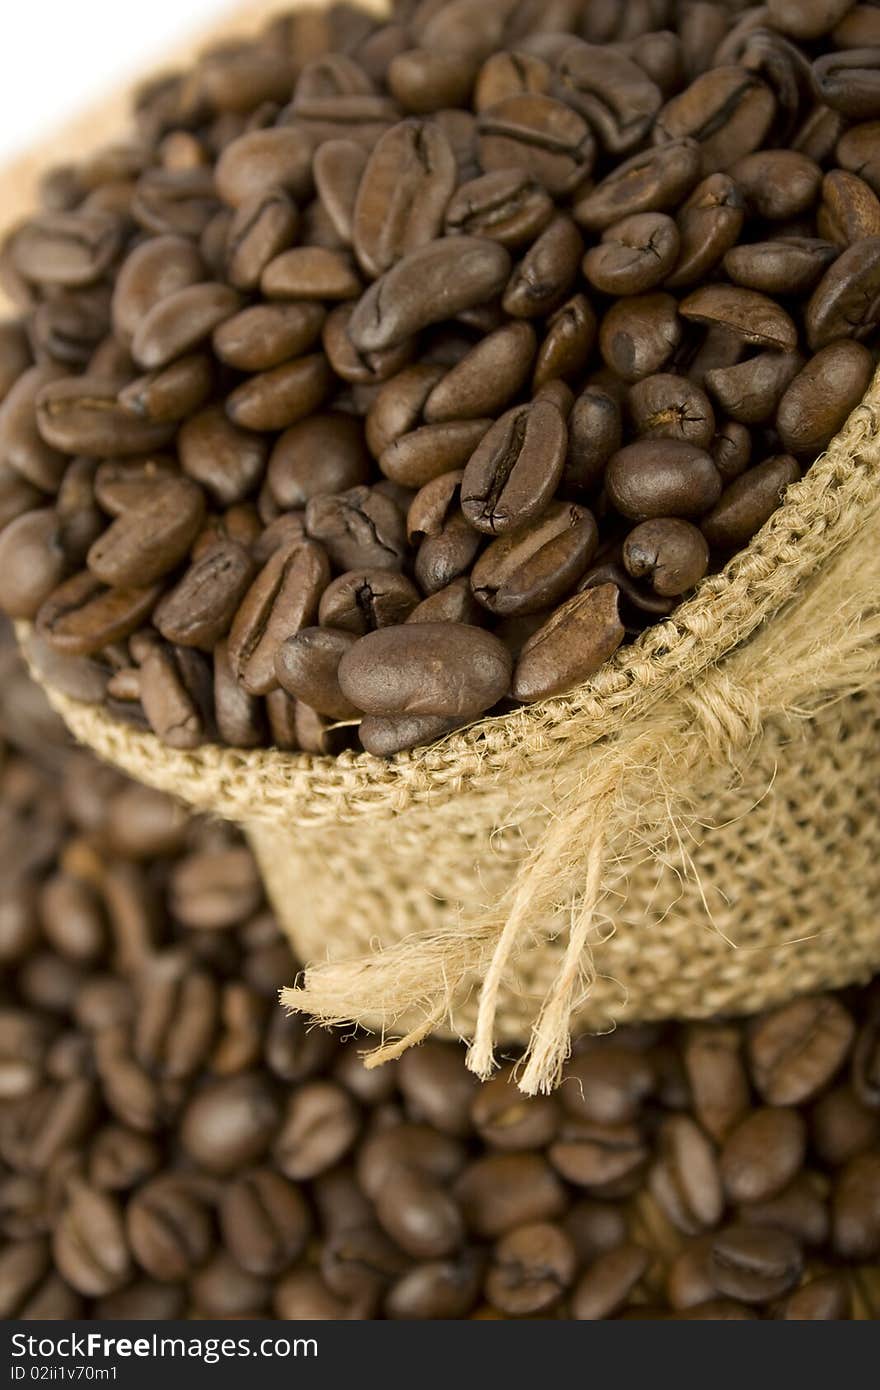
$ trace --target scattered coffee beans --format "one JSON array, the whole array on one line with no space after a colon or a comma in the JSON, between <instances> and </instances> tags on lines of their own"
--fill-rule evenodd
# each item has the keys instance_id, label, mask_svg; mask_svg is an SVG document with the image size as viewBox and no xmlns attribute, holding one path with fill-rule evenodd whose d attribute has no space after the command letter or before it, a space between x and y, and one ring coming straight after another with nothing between
<instances>
[{"instance_id":1,"label":"scattered coffee beans","mask_svg":"<svg viewBox=\"0 0 880 1390\"><path fill-rule=\"evenodd\" d=\"M357 1038L345 1040L280 1011L276 991L297 969L263 898L253 861L234 830L183 816L171 802L69 747L39 691L23 677L11 646L0 646L0 1225L0 1308L6 1318L154 1319L256 1317L286 1319L642 1318L811 1320L880 1317L880 1115L878 986L801 999L751 1020L621 1028L607 1037L578 1039L557 1093L527 1099L512 1082L512 1061L483 1086L465 1069L463 1047L433 1038L377 1071L364 1068Z\"/></svg>"},{"instance_id":2,"label":"scattered coffee beans","mask_svg":"<svg viewBox=\"0 0 880 1390\"><path fill-rule=\"evenodd\" d=\"M862 399L875 365L880 323L880 22L853 1L634 5L519 0L397 0L386 24L343 4L275 17L254 39L207 49L190 71L142 87L130 137L43 177L41 208L14 228L0 248L0 281L18 309L0 328L0 601L8 614L35 622L46 679L183 749L211 741L328 753L361 748L383 757L429 742L481 716L570 691L749 542ZM549 1267L567 1263L549 1235L537 1233ZM400 1305L418 1307L427 1285L413 1284ZM438 1270L428 1283L439 1291L454 1276Z\"/></svg>"}]
</instances>

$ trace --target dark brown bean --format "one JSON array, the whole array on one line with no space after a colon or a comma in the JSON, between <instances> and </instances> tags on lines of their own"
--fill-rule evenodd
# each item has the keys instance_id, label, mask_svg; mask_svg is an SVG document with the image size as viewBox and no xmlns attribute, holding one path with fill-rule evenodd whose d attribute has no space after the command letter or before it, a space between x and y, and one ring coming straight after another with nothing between
<instances>
[{"instance_id":1,"label":"dark brown bean","mask_svg":"<svg viewBox=\"0 0 880 1390\"><path fill-rule=\"evenodd\" d=\"M779 455L768 459L743 473L726 487L715 505L704 518L701 528L710 545L724 549L732 549L748 541L765 523L779 506L786 488L799 480L800 470L791 455Z\"/></svg>"},{"instance_id":2,"label":"dark brown bean","mask_svg":"<svg viewBox=\"0 0 880 1390\"><path fill-rule=\"evenodd\" d=\"M575 595L559 608L552 616L524 645L515 669L510 690L515 698L529 704L562 693L586 681L620 645L625 633L618 614L618 589L607 583Z\"/></svg>"},{"instance_id":3,"label":"dark brown bean","mask_svg":"<svg viewBox=\"0 0 880 1390\"><path fill-rule=\"evenodd\" d=\"M509 654L497 638L479 628L438 623L385 628L366 635L343 657L339 670L339 680L344 696L365 713L379 715L437 715L446 718L471 718L483 713L507 693L511 667Z\"/></svg>"},{"instance_id":4,"label":"dark brown bean","mask_svg":"<svg viewBox=\"0 0 880 1390\"><path fill-rule=\"evenodd\" d=\"M495 540L480 556L471 572L471 588L480 604L494 614L503 617L542 611L568 594L586 570L597 544L597 528L591 512L575 504L553 503L541 518Z\"/></svg>"},{"instance_id":5,"label":"dark brown bean","mask_svg":"<svg viewBox=\"0 0 880 1390\"><path fill-rule=\"evenodd\" d=\"M721 494L721 479L709 454L693 445L662 438L641 440L618 451L609 462L606 474L606 486L610 501L622 515L636 521L643 521L657 517L698 517L711 510Z\"/></svg>"}]
</instances>

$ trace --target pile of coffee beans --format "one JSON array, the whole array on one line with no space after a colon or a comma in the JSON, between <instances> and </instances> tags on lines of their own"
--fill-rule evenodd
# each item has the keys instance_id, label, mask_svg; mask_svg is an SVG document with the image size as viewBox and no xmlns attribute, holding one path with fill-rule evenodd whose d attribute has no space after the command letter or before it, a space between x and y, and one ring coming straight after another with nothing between
<instances>
[{"instance_id":1,"label":"pile of coffee beans","mask_svg":"<svg viewBox=\"0 0 880 1390\"><path fill-rule=\"evenodd\" d=\"M0 281L21 311L0 326L0 605L36 625L36 662L51 683L187 750L207 741L332 753L351 746L383 756L432 741L479 716L568 692L748 542L860 400L872 376L880 298L880 8L847 0L773 0L753 8L733 0L399 0L386 24L344 4L275 18L255 40L214 46L188 71L160 76L136 94L134 136L45 175L41 210L12 230L0 251Z\"/></svg>"},{"instance_id":2,"label":"pile of coffee beans","mask_svg":"<svg viewBox=\"0 0 880 1390\"><path fill-rule=\"evenodd\" d=\"M282 1013L276 994L297 968L265 903L253 859L233 830L185 817L171 802L80 753L58 748L40 696L4 660L0 727L32 753L0 743L0 1312L3 1318L611 1318L825 1319L880 1317L880 990L875 987L803 999L751 1021L631 1028L578 1042L558 1093L527 1100L510 1081L512 1058L483 1086L466 1070L460 1045L431 1040L380 1070L365 1070L359 1038L345 1040Z\"/></svg>"}]
</instances>

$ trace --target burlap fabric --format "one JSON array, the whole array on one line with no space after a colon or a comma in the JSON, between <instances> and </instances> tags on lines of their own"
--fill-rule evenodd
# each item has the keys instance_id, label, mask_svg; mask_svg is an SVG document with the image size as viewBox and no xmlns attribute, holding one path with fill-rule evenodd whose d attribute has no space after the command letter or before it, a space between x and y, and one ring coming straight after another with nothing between
<instances>
[{"instance_id":1,"label":"burlap fabric","mask_svg":"<svg viewBox=\"0 0 880 1390\"><path fill-rule=\"evenodd\" d=\"M193 754L177 752L53 691L49 694L77 737L130 774L244 827L261 864L269 894L306 972L283 996L286 1005L331 1023L357 1022L381 1034L378 1062L436 1030L468 1038L471 1068L487 1076L501 1044L528 1043L519 1083L529 1092L555 1084L572 1029L606 1029L618 1021L753 1011L801 992L863 980L880 965L880 383L876 379L860 409L751 545L665 621L621 652L588 684L567 697L475 725L431 748L384 763L361 754L332 759L206 747ZM267 7L258 1L246 11L251 22Z\"/></svg>"},{"instance_id":2,"label":"burlap fabric","mask_svg":"<svg viewBox=\"0 0 880 1390\"><path fill-rule=\"evenodd\" d=\"M570 1028L605 1029L617 1021L754 1011L797 993L865 979L880 963L880 511L880 380L875 380L863 404L752 544L664 622L652 628L574 694L475 725L436 746L385 762L353 753L336 759L206 747L194 753L176 752L90 708L49 692L77 737L130 774L245 827L261 864L269 893L306 973L283 1002L327 1022L357 1022L393 1039L378 1054L387 1057L434 1029L468 1037L473 1070L487 1075L496 1043L530 1042L520 1081L530 1091L553 1085L567 1050Z\"/></svg>"}]
</instances>

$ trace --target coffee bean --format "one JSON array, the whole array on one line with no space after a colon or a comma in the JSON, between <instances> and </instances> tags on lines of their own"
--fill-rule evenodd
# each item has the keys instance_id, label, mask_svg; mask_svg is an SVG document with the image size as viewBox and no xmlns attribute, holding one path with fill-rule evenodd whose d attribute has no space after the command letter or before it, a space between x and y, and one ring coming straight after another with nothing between
<instances>
[{"instance_id":1,"label":"coffee bean","mask_svg":"<svg viewBox=\"0 0 880 1390\"><path fill-rule=\"evenodd\" d=\"M303 508L314 495L340 493L365 484L369 477L369 461L357 421L338 412L323 415L314 415L287 429L276 442L269 460L268 483L275 501L284 509Z\"/></svg>"},{"instance_id":2,"label":"coffee bean","mask_svg":"<svg viewBox=\"0 0 880 1390\"><path fill-rule=\"evenodd\" d=\"M289 247L298 230L299 216L296 206L282 189L270 187L244 200L226 224L221 222L221 230L225 230L222 251L222 265L231 286L240 291L252 291L257 288L267 267ZM223 323L215 332L222 333Z\"/></svg>"},{"instance_id":3,"label":"coffee bean","mask_svg":"<svg viewBox=\"0 0 880 1390\"><path fill-rule=\"evenodd\" d=\"M483 1239L496 1239L517 1228L535 1222L552 1221L560 1215L564 1205L563 1188L551 1167L539 1153L492 1155L478 1159L467 1167L454 1184L453 1191L471 1231Z\"/></svg>"},{"instance_id":4,"label":"coffee bean","mask_svg":"<svg viewBox=\"0 0 880 1390\"><path fill-rule=\"evenodd\" d=\"M403 515L393 501L377 489L361 486L330 496L315 496L308 502L305 515L307 533L315 541L321 542L334 565L343 571L362 568L400 568L405 550L405 531ZM320 587L326 587L329 576Z\"/></svg>"},{"instance_id":5,"label":"coffee bean","mask_svg":"<svg viewBox=\"0 0 880 1390\"><path fill-rule=\"evenodd\" d=\"M603 317L599 331L599 344L603 359L610 370L631 384L663 370L678 347L682 336L682 328L678 313L678 305L672 296L660 293L633 296L616 301Z\"/></svg>"},{"instance_id":6,"label":"coffee bean","mask_svg":"<svg viewBox=\"0 0 880 1390\"><path fill-rule=\"evenodd\" d=\"M481 444L492 422L489 418L472 420L454 420L423 426L399 437L384 450L378 460L382 473L392 481L408 488L418 488L441 475L464 465Z\"/></svg>"},{"instance_id":7,"label":"coffee bean","mask_svg":"<svg viewBox=\"0 0 880 1390\"><path fill-rule=\"evenodd\" d=\"M835 999L805 997L766 1015L756 1022L749 1036L749 1060L755 1084L767 1103L773 1105L796 1105L814 1095L828 1083L841 1064L854 1036L854 1026L850 1014Z\"/></svg>"},{"instance_id":8,"label":"coffee bean","mask_svg":"<svg viewBox=\"0 0 880 1390\"><path fill-rule=\"evenodd\" d=\"M228 1175L244 1164L257 1161L267 1150L278 1126L280 1117L276 1100L266 1081L258 1075L243 1075L211 1082L188 1103L181 1116L181 1143L193 1160L209 1172L221 1176Z\"/></svg>"},{"instance_id":9,"label":"coffee bean","mask_svg":"<svg viewBox=\"0 0 880 1390\"><path fill-rule=\"evenodd\" d=\"M318 246L292 248L283 252L267 264L261 275L260 286L263 293L269 300L305 300L332 301L356 298L361 291L361 283L347 256L341 252Z\"/></svg>"},{"instance_id":10,"label":"coffee bean","mask_svg":"<svg viewBox=\"0 0 880 1390\"><path fill-rule=\"evenodd\" d=\"M248 430L263 431L280 431L311 414L324 402L330 387L330 372L327 360L322 353L314 353L252 375L232 391L226 402L226 410L233 423Z\"/></svg>"},{"instance_id":11,"label":"coffee bean","mask_svg":"<svg viewBox=\"0 0 880 1390\"><path fill-rule=\"evenodd\" d=\"M312 1225L308 1208L298 1189L270 1168L257 1168L237 1178L223 1193L219 1213L224 1240L237 1263L249 1273L263 1277L277 1276L302 1254Z\"/></svg>"},{"instance_id":12,"label":"coffee bean","mask_svg":"<svg viewBox=\"0 0 880 1390\"><path fill-rule=\"evenodd\" d=\"M725 412L734 420L749 425L759 424L772 419L786 391L803 366L803 357L797 352L764 351L734 365L712 369L706 373L705 384Z\"/></svg>"},{"instance_id":13,"label":"coffee bean","mask_svg":"<svg viewBox=\"0 0 880 1390\"><path fill-rule=\"evenodd\" d=\"M446 209L444 229L448 232L489 238L510 249L529 244L534 241L551 221L554 210L553 201L539 180L520 167L496 170L461 184L452 195Z\"/></svg>"},{"instance_id":14,"label":"coffee bean","mask_svg":"<svg viewBox=\"0 0 880 1390\"><path fill-rule=\"evenodd\" d=\"M176 360L166 367L147 374L132 381L120 391L118 399L123 409L136 416L157 423L178 422L202 406L210 394L213 383L213 371L210 359L204 353L193 353Z\"/></svg>"},{"instance_id":15,"label":"coffee bean","mask_svg":"<svg viewBox=\"0 0 880 1390\"><path fill-rule=\"evenodd\" d=\"M118 403L115 383L80 377L65 377L43 386L36 398L36 423L43 440L53 448L72 454L84 454L107 458L125 458L159 449L173 437L175 422L155 422L129 413ZM10 410L12 396L4 404L4 412Z\"/></svg>"},{"instance_id":16,"label":"coffee bean","mask_svg":"<svg viewBox=\"0 0 880 1390\"><path fill-rule=\"evenodd\" d=\"M765 1108L757 1110L742 1120L727 1137L721 1155L721 1171L726 1191L731 1201L743 1203L759 1202L779 1194L803 1164L806 1138L804 1122L793 1110Z\"/></svg>"},{"instance_id":17,"label":"coffee bean","mask_svg":"<svg viewBox=\"0 0 880 1390\"><path fill-rule=\"evenodd\" d=\"M659 112L653 131L653 140L657 144L689 137L698 141L703 176L729 169L736 161L759 147L770 129L776 104L773 93L758 75L737 64L721 64L696 77L682 93L672 98Z\"/></svg>"},{"instance_id":18,"label":"coffee bean","mask_svg":"<svg viewBox=\"0 0 880 1390\"><path fill-rule=\"evenodd\" d=\"M609 462L606 474L606 487L610 501L622 515L636 521L642 521L657 517L697 517L709 512L721 494L721 480L709 454L693 445L669 439L642 439L618 451Z\"/></svg>"},{"instance_id":19,"label":"coffee bean","mask_svg":"<svg viewBox=\"0 0 880 1390\"><path fill-rule=\"evenodd\" d=\"M470 1108L470 1116L474 1126L485 1143L494 1149L513 1152L543 1148L555 1138L560 1122L559 1104L555 1098L547 1096L526 1098L515 1088L509 1069L484 1084L474 1093Z\"/></svg>"},{"instance_id":20,"label":"coffee bean","mask_svg":"<svg viewBox=\"0 0 880 1390\"><path fill-rule=\"evenodd\" d=\"M317 615L319 598L330 579L329 563L324 549L313 541L304 541L276 550L253 582L236 613L229 634L229 659L236 674L249 694L266 694L276 687L275 654L285 638L312 624Z\"/></svg>"},{"instance_id":21,"label":"coffee bean","mask_svg":"<svg viewBox=\"0 0 880 1390\"><path fill-rule=\"evenodd\" d=\"M576 1270L576 1255L570 1240L562 1228L548 1222L536 1222L521 1226L504 1236L495 1247L486 1280L486 1292L493 1305L502 1312L514 1316L535 1315L550 1308L559 1301L574 1278Z\"/></svg>"},{"instance_id":22,"label":"coffee bean","mask_svg":"<svg viewBox=\"0 0 880 1390\"><path fill-rule=\"evenodd\" d=\"M821 348L792 381L779 403L775 424L784 447L792 453L815 457L829 442L864 395L873 374L873 359L869 351L859 343L843 339Z\"/></svg>"},{"instance_id":23,"label":"coffee bean","mask_svg":"<svg viewBox=\"0 0 880 1390\"><path fill-rule=\"evenodd\" d=\"M584 258L583 274L602 293L620 295L641 294L661 284L676 264L679 250L679 233L674 220L664 213L641 213L625 218L604 230L600 244L590 249Z\"/></svg>"},{"instance_id":24,"label":"coffee bean","mask_svg":"<svg viewBox=\"0 0 880 1390\"><path fill-rule=\"evenodd\" d=\"M558 308L573 286L583 253L583 241L576 225L568 216L554 217L532 244L523 259L515 268L505 290L501 305L505 312L517 318L535 318L549 313Z\"/></svg>"},{"instance_id":25,"label":"coffee bean","mask_svg":"<svg viewBox=\"0 0 880 1390\"><path fill-rule=\"evenodd\" d=\"M661 518L644 522L632 530L624 543L623 562L634 579L647 579L655 592L665 597L676 596L694 587L707 571L709 559L708 547L702 533L690 523L676 518Z\"/></svg>"},{"instance_id":26,"label":"coffee bean","mask_svg":"<svg viewBox=\"0 0 880 1390\"><path fill-rule=\"evenodd\" d=\"M433 715L448 718L471 718L489 708L505 695L510 681L511 659L502 644L492 635L474 626L439 624L407 624L401 628L385 628L365 635L341 660L338 679L344 696L365 713L380 715ZM461 681L461 670L467 671L467 680Z\"/></svg>"},{"instance_id":27,"label":"coffee bean","mask_svg":"<svg viewBox=\"0 0 880 1390\"><path fill-rule=\"evenodd\" d=\"M577 222L590 231L601 231L628 216L648 212L664 212L675 207L697 184L700 173L701 151L696 141L688 138L666 142L637 154L618 166L592 189L585 192L575 203L574 215Z\"/></svg>"},{"instance_id":28,"label":"coffee bean","mask_svg":"<svg viewBox=\"0 0 880 1390\"><path fill-rule=\"evenodd\" d=\"M359 737L365 751L377 757L389 758L397 753L432 743L466 723L467 719L425 715L383 716L369 715L363 718L359 726ZM436 617L425 621L439 621Z\"/></svg>"},{"instance_id":29,"label":"coffee bean","mask_svg":"<svg viewBox=\"0 0 880 1390\"><path fill-rule=\"evenodd\" d=\"M0 535L0 604L11 618L32 618L66 576L69 566L61 541L57 513L52 507L25 512L5 527Z\"/></svg>"},{"instance_id":30,"label":"coffee bean","mask_svg":"<svg viewBox=\"0 0 880 1390\"><path fill-rule=\"evenodd\" d=\"M378 278L409 253L430 242L440 235L447 204L455 186L456 170L454 154L443 131L432 123L409 119L393 127L380 140L367 161L353 208L352 237L355 252L362 269L373 278Z\"/></svg>"},{"instance_id":31,"label":"coffee bean","mask_svg":"<svg viewBox=\"0 0 880 1390\"><path fill-rule=\"evenodd\" d=\"M146 497L119 516L89 550L87 561L90 571L106 584L124 587L149 585L174 568L184 556L199 529L204 513L204 499L201 490L186 478L168 478L157 481Z\"/></svg>"},{"instance_id":32,"label":"coffee bean","mask_svg":"<svg viewBox=\"0 0 880 1390\"><path fill-rule=\"evenodd\" d=\"M771 150L748 154L729 166L728 173L742 191L752 214L771 221L785 221L799 216L811 208L818 196L822 182L822 172L816 162L802 153L792 150Z\"/></svg>"},{"instance_id":33,"label":"coffee bean","mask_svg":"<svg viewBox=\"0 0 880 1390\"><path fill-rule=\"evenodd\" d=\"M559 81L566 98L586 119L596 131L605 150L616 155L633 149L645 139L662 103L661 92L640 64L621 51L593 44L577 43L565 49L558 62Z\"/></svg>"},{"instance_id":34,"label":"coffee bean","mask_svg":"<svg viewBox=\"0 0 880 1390\"><path fill-rule=\"evenodd\" d=\"M396 570L373 569L346 572L331 582L322 594L319 606L319 620L322 626L338 629L361 636L380 627L390 626L406 620L418 602L419 595L412 582Z\"/></svg>"},{"instance_id":35,"label":"coffee bean","mask_svg":"<svg viewBox=\"0 0 880 1390\"><path fill-rule=\"evenodd\" d=\"M573 1290L571 1309L573 1318L577 1320L597 1320L612 1316L626 1301L630 1293L646 1273L650 1262L646 1251L636 1244L621 1244L618 1248L598 1255L588 1272L583 1274Z\"/></svg>"},{"instance_id":36,"label":"coffee bean","mask_svg":"<svg viewBox=\"0 0 880 1390\"><path fill-rule=\"evenodd\" d=\"M360 1128L360 1118L355 1104L343 1089L331 1082L313 1081L300 1087L289 1103L274 1144L273 1155L275 1163L288 1178L298 1182L304 1181L334 1166L354 1143Z\"/></svg>"},{"instance_id":37,"label":"coffee bean","mask_svg":"<svg viewBox=\"0 0 880 1390\"><path fill-rule=\"evenodd\" d=\"M641 379L629 390L628 403L634 426L638 434L679 440L707 450L715 434L715 417L708 397L693 383L684 378L669 374L661 373Z\"/></svg>"},{"instance_id":38,"label":"coffee bean","mask_svg":"<svg viewBox=\"0 0 880 1390\"><path fill-rule=\"evenodd\" d=\"M126 1210L126 1232L135 1261L151 1276L162 1283L185 1280L205 1262L212 1250L214 1239L209 1210L199 1196L196 1184L187 1182L186 1178L164 1173L139 1188Z\"/></svg>"},{"instance_id":39,"label":"coffee bean","mask_svg":"<svg viewBox=\"0 0 880 1390\"><path fill-rule=\"evenodd\" d=\"M74 287L92 284L103 276L117 255L122 242L122 225L120 219L111 213L75 211L43 214L28 221L12 235L11 254L14 265L22 276L43 285Z\"/></svg>"},{"instance_id":40,"label":"coffee bean","mask_svg":"<svg viewBox=\"0 0 880 1390\"><path fill-rule=\"evenodd\" d=\"M707 276L737 242L745 219L745 198L739 186L727 173L713 173L700 182L682 205L676 219L679 238L679 254L674 270L666 279L667 288L692 288Z\"/></svg>"},{"instance_id":41,"label":"coffee bean","mask_svg":"<svg viewBox=\"0 0 880 1390\"><path fill-rule=\"evenodd\" d=\"M553 503L541 518L497 539L482 552L471 573L471 587L477 601L492 613L504 617L542 611L568 594L586 570L597 544L597 528L591 512L575 504Z\"/></svg>"},{"instance_id":42,"label":"coffee bean","mask_svg":"<svg viewBox=\"0 0 880 1390\"><path fill-rule=\"evenodd\" d=\"M876 52L870 48L823 54L814 61L812 67L813 84L820 100L852 121L875 120L880 114L880 81Z\"/></svg>"},{"instance_id":43,"label":"coffee bean","mask_svg":"<svg viewBox=\"0 0 880 1390\"><path fill-rule=\"evenodd\" d=\"M876 1152L868 1152L853 1158L847 1163L834 1185L832 1197L832 1241L834 1249L840 1259L875 1260L880 1250L880 1165Z\"/></svg>"},{"instance_id":44,"label":"coffee bean","mask_svg":"<svg viewBox=\"0 0 880 1390\"><path fill-rule=\"evenodd\" d=\"M282 125L263 130L253 130L245 133L229 143L219 156L215 171L217 193L230 207L237 208L247 201L277 187L297 198L307 194L309 184L310 142L303 131L295 127Z\"/></svg>"},{"instance_id":45,"label":"coffee bean","mask_svg":"<svg viewBox=\"0 0 880 1390\"><path fill-rule=\"evenodd\" d=\"M53 1232L53 1256L62 1275L77 1291L88 1297L102 1296L125 1285L131 1276L131 1258L124 1231L121 1211L113 1198L91 1187L82 1179L74 1178L69 1181L66 1199Z\"/></svg>"},{"instance_id":46,"label":"coffee bean","mask_svg":"<svg viewBox=\"0 0 880 1390\"><path fill-rule=\"evenodd\" d=\"M124 344L130 345L138 328L147 315L160 301L184 288L204 280L205 269L196 247L186 237L174 235L159 235L147 239L132 249L120 267L113 290L112 313L114 330Z\"/></svg>"},{"instance_id":47,"label":"coffee bean","mask_svg":"<svg viewBox=\"0 0 880 1390\"><path fill-rule=\"evenodd\" d=\"M283 689L319 712L332 718L345 720L357 717L357 708L342 695L338 681L338 670L341 659L355 644L357 637L352 633L326 626L305 628L285 640L277 650L275 657L275 673Z\"/></svg>"},{"instance_id":48,"label":"coffee bean","mask_svg":"<svg viewBox=\"0 0 880 1390\"><path fill-rule=\"evenodd\" d=\"M799 480L800 471L794 459L788 455L777 455L748 470L726 487L716 505L709 511L701 525L702 532L711 546L730 550L751 538L770 517L777 507L786 487Z\"/></svg>"},{"instance_id":49,"label":"coffee bean","mask_svg":"<svg viewBox=\"0 0 880 1390\"><path fill-rule=\"evenodd\" d=\"M822 205L819 210L817 221L819 231L838 246L846 246L865 238L880 234L880 201L867 183L848 171L837 169L825 174L822 183Z\"/></svg>"},{"instance_id":50,"label":"coffee bean","mask_svg":"<svg viewBox=\"0 0 880 1390\"><path fill-rule=\"evenodd\" d=\"M530 703L563 693L586 681L619 646L625 633L618 614L618 592L614 585L606 584L575 595L554 612L551 617L524 645L514 670L511 691L516 699Z\"/></svg>"},{"instance_id":51,"label":"coffee bean","mask_svg":"<svg viewBox=\"0 0 880 1390\"><path fill-rule=\"evenodd\" d=\"M149 615L159 597L159 588L155 585L142 588L106 588L91 573L84 571L61 584L42 605L35 618L36 632L52 649L62 654L74 656L90 655L130 635L140 626Z\"/></svg>"},{"instance_id":52,"label":"coffee bean","mask_svg":"<svg viewBox=\"0 0 880 1390\"><path fill-rule=\"evenodd\" d=\"M809 345L815 351L841 338L864 338L874 327L880 314L880 297L877 292L880 281L880 237L869 237L846 248L827 270L814 291L807 305L804 319Z\"/></svg>"},{"instance_id":53,"label":"coffee bean","mask_svg":"<svg viewBox=\"0 0 880 1390\"><path fill-rule=\"evenodd\" d=\"M467 462L461 484L462 510L473 527L485 533L499 535L512 531L545 510L563 472L567 447L567 433L564 419L558 409L549 402L536 401L531 407L516 407L497 421Z\"/></svg>"},{"instance_id":54,"label":"coffee bean","mask_svg":"<svg viewBox=\"0 0 880 1390\"><path fill-rule=\"evenodd\" d=\"M782 1296L798 1283L803 1269L803 1256L797 1242L781 1231L752 1229L741 1226L731 1226L713 1239L710 1259L710 1272L719 1292L748 1303L762 1303Z\"/></svg>"},{"instance_id":55,"label":"coffee bean","mask_svg":"<svg viewBox=\"0 0 880 1390\"><path fill-rule=\"evenodd\" d=\"M552 196L568 194L591 173L595 157L595 141L586 122L571 108L549 96L526 93L505 98L481 113L478 120L478 145L480 161L484 172L511 167L524 169L538 178Z\"/></svg>"},{"instance_id":56,"label":"coffee bean","mask_svg":"<svg viewBox=\"0 0 880 1390\"><path fill-rule=\"evenodd\" d=\"M679 312L684 318L708 325L721 325L746 342L762 347L791 352L797 347L797 331L789 315L777 304L757 292L719 284L695 290L680 303Z\"/></svg>"},{"instance_id":57,"label":"coffee bean","mask_svg":"<svg viewBox=\"0 0 880 1390\"><path fill-rule=\"evenodd\" d=\"M288 360L308 353L318 339L327 314L318 303L304 302L253 305L224 320L214 332L212 342L215 353L223 362L243 372L259 372L276 367Z\"/></svg>"},{"instance_id":58,"label":"coffee bean","mask_svg":"<svg viewBox=\"0 0 880 1390\"><path fill-rule=\"evenodd\" d=\"M409 253L377 280L361 299L349 323L349 332L353 345L360 351L377 351L395 346L423 328L490 300L501 290L509 278L510 258L505 249L497 243L480 237L442 237Z\"/></svg>"},{"instance_id":59,"label":"coffee bean","mask_svg":"<svg viewBox=\"0 0 880 1390\"><path fill-rule=\"evenodd\" d=\"M491 417L520 392L528 378L536 349L536 335L530 323L517 321L500 328L484 338L454 366L449 369L431 389L422 406L424 418L430 425L453 420L470 420Z\"/></svg>"}]
</instances>

